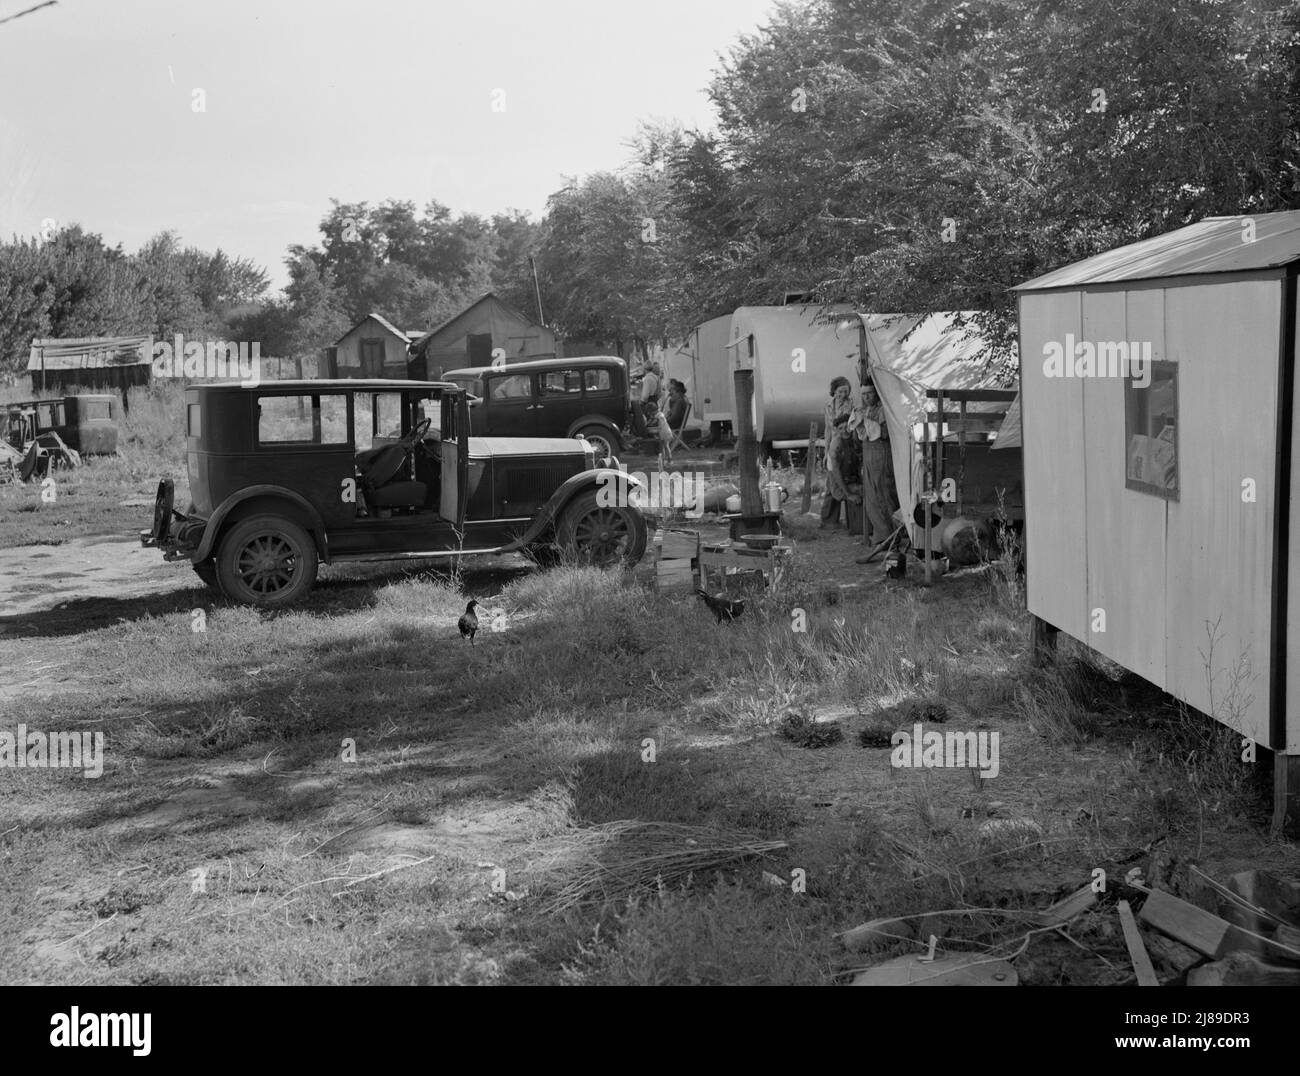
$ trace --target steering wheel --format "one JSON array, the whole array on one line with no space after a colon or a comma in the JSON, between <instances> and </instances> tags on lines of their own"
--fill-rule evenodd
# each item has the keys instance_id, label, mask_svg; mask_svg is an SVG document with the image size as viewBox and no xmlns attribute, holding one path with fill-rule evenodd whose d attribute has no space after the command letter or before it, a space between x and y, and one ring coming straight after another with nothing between
<instances>
[{"instance_id":1,"label":"steering wheel","mask_svg":"<svg viewBox=\"0 0 1300 1076\"><path fill-rule=\"evenodd\" d=\"M401 438L397 443L403 446L407 451L411 451L423 441L424 436L432 426L432 417L427 417L416 425L408 434Z\"/></svg>"}]
</instances>

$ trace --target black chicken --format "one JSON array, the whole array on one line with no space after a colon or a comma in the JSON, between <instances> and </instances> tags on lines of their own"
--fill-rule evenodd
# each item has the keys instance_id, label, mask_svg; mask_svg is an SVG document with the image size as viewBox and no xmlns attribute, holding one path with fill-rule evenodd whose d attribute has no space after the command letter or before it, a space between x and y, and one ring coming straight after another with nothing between
<instances>
[{"instance_id":1,"label":"black chicken","mask_svg":"<svg viewBox=\"0 0 1300 1076\"><path fill-rule=\"evenodd\" d=\"M723 595L713 596L701 588L697 588L696 593L716 616L718 623L725 621L731 622L740 617L743 613L745 605L744 601L729 600Z\"/></svg>"},{"instance_id":2,"label":"black chicken","mask_svg":"<svg viewBox=\"0 0 1300 1076\"><path fill-rule=\"evenodd\" d=\"M458 619L458 627L461 635L470 639L472 646L479 624L478 619L474 610L478 603L472 599L468 602L465 613Z\"/></svg>"}]
</instances>

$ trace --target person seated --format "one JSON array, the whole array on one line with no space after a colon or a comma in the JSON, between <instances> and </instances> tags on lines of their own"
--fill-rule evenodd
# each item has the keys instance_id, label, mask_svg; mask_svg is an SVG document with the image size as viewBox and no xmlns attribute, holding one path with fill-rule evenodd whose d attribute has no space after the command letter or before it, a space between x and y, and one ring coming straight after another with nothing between
<instances>
[{"instance_id":1,"label":"person seated","mask_svg":"<svg viewBox=\"0 0 1300 1076\"><path fill-rule=\"evenodd\" d=\"M665 410L665 415L669 428L679 434L685 423L688 412L688 400L686 396L684 383L676 379L670 379L668 397Z\"/></svg>"}]
</instances>

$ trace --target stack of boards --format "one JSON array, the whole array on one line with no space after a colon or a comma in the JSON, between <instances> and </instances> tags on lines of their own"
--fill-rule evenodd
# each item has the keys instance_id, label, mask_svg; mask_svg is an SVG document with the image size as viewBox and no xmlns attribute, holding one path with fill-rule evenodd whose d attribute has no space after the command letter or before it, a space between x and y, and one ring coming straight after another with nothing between
<instances>
[{"instance_id":1,"label":"stack of boards","mask_svg":"<svg viewBox=\"0 0 1300 1076\"><path fill-rule=\"evenodd\" d=\"M697 585L699 537L695 532L662 529L656 532L654 539L657 590L661 593L692 592Z\"/></svg>"}]
</instances>

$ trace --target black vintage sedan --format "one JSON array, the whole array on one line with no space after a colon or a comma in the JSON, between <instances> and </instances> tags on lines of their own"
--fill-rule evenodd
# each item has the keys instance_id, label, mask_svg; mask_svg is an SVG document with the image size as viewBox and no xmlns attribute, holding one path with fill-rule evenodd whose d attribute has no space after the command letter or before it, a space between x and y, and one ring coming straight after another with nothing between
<instances>
[{"instance_id":1,"label":"black vintage sedan","mask_svg":"<svg viewBox=\"0 0 1300 1076\"><path fill-rule=\"evenodd\" d=\"M187 466L192 503L184 514L174 509L172 480L161 480L151 529L140 534L143 545L161 549L166 559L189 559L202 580L236 601L272 608L291 604L311 590L320 562L438 557L561 549L598 565L633 564L645 553L648 532L633 491L638 481L621 470L598 466L595 447L581 438L470 436L470 395L454 383L380 380L273 381L254 388L228 382L186 389Z\"/></svg>"}]
</instances>

